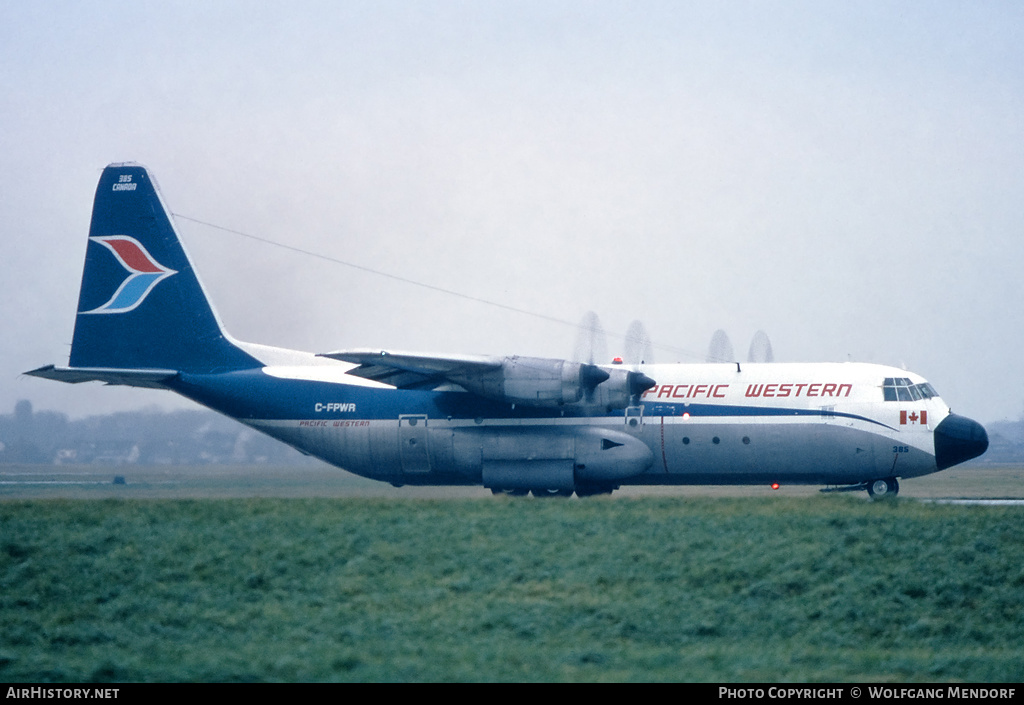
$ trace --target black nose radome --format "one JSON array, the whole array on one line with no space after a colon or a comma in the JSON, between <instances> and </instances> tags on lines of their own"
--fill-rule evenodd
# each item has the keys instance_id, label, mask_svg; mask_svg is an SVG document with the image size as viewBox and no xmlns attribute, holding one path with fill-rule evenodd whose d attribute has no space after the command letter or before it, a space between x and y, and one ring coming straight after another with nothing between
<instances>
[{"instance_id":1,"label":"black nose radome","mask_svg":"<svg viewBox=\"0 0 1024 705\"><path fill-rule=\"evenodd\" d=\"M987 433L982 425L968 418L954 414L950 414L937 426L934 432L935 456L938 470L943 470L981 455L987 450L989 443Z\"/></svg>"}]
</instances>

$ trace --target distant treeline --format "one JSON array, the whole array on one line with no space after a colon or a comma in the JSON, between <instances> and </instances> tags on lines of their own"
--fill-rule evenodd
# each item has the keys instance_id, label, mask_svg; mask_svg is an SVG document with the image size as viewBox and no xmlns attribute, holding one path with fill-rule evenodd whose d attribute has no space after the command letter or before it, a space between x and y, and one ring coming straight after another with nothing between
<instances>
[{"instance_id":1,"label":"distant treeline","mask_svg":"<svg viewBox=\"0 0 1024 705\"><path fill-rule=\"evenodd\" d=\"M30 401L22 400L16 403L13 414L0 415L0 463L83 464L180 464L245 463L288 464L315 462L291 448L211 411L201 410L166 412L159 409L107 414L72 421L63 413L49 411L35 412ZM986 427L990 438L990 449L976 462L1005 463L1024 461L1024 420L988 423Z\"/></svg>"},{"instance_id":2,"label":"distant treeline","mask_svg":"<svg viewBox=\"0 0 1024 705\"><path fill-rule=\"evenodd\" d=\"M243 463L290 464L316 462L285 445L211 411L199 410L166 412L158 409L115 413L72 420L62 413L49 411L34 411L30 401L22 400L16 403L13 414L0 415L0 463L79 464L103 463L109 465L136 464L214 464Z\"/></svg>"}]
</instances>

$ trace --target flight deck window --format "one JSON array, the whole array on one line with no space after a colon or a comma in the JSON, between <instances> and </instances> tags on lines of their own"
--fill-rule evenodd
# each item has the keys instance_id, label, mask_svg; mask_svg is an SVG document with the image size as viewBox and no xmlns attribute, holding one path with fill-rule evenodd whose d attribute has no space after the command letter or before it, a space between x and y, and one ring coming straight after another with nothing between
<instances>
[{"instance_id":1,"label":"flight deck window","mask_svg":"<svg viewBox=\"0 0 1024 705\"><path fill-rule=\"evenodd\" d=\"M934 389L929 383L913 384L909 378L885 378L883 385L883 397L885 401L917 401L929 399L938 396Z\"/></svg>"}]
</instances>

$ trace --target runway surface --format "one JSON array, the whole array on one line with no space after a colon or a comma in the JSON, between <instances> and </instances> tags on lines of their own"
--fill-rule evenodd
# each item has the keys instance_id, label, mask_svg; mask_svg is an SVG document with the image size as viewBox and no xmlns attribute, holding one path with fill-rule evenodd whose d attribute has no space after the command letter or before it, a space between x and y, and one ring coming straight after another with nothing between
<instances>
[{"instance_id":1,"label":"runway surface","mask_svg":"<svg viewBox=\"0 0 1024 705\"><path fill-rule=\"evenodd\" d=\"M70 499L143 498L312 497L449 498L491 498L491 491L481 487L397 487L356 476L324 464L311 463L300 466L286 467L260 465L150 466L133 465L101 466L10 465L0 467L0 499L66 498ZM1024 504L1024 466L979 464L961 466L925 477L901 480L900 498L911 498L937 502L999 506ZM764 486L737 486L632 487L626 486L614 493L613 497L662 496L699 497L811 497L819 495L820 486L784 486L777 490Z\"/></svg>"}]
</instances>

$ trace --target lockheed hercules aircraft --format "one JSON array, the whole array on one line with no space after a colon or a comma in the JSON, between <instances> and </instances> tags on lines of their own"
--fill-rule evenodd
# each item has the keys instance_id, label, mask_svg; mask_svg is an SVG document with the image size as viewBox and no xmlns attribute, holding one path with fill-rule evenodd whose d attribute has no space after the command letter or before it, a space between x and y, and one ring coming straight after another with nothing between
<instances>
[{"instance_id":1,"label":"lockheed hercules aircraft","mask_svg":"<svg viewBox=\"0 0 1024 705\"><path fill-rule=\"evenodd\" d=\"M836 489L864 489L874 497L897 494L898 480L937 472L983 454L989 441L982 425L953 413L925 379L903 370L872 364L597 364L529 357L424 354L378 350L347 350L314 354L240 342L226 332L207 298L151 175L142 165L127 163L105 167L96 193L69 364L39 368L26 374L72 383L92 381L173 391L345 470L396 485L483 485L496 493L582 496L609 493L623 485L813 484Z\"/></svg>"}]
</instances>

